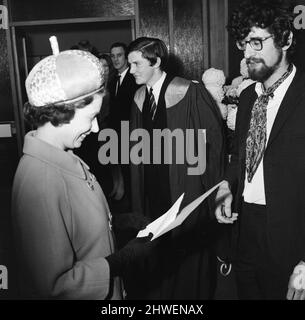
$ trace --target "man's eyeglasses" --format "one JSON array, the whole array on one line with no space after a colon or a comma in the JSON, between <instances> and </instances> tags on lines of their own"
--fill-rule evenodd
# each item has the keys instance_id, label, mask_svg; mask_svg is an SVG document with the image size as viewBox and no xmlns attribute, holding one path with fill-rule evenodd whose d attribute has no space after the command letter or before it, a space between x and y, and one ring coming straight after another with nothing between
<instances>
[{"instance_id":1,"label":"man's eyeglasses","mask_svg":"<svg viewBox=\"0 0 305 320\"><path fill-rule=\"evenodd\" d=\"M252 49L253 49L256 51L261 51L263 47L263 41L264 41L274 36L272 35L269 36L264 38L251 38L250 40L246 41L237 41L236 44L239 50L245 51L246 49L247 44L249 43Z\"/></svg>"}]
</instances>

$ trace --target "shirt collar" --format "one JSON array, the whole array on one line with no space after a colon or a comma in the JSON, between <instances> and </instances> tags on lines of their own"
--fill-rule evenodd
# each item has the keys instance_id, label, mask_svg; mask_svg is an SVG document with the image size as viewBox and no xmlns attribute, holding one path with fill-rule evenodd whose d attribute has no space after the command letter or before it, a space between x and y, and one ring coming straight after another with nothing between
<instances>
[{"instance_id":1,"label":"shirt collar","mask_svg":"<svg viewBox=\"0 0 305 320\"><path fill-rule=\"evenodd\" d=\"M36 131L31 131L26 134L24 142L23 153L38 159L64 171L69 174L77 177L82 179L86 179L86 175L83 168L89 169L88 165L84 162L71 151L65 151L55 147L48 143L36 137Z\"/></svg>"},{"instance_id":2,"label":"shirt collar","mask_svg":"<svg viewBox=\"0 0 305 320\"><path fill-rule=\"evenodd\" d=\"M274 92L274 96L275 95L279 92L283 92L285 94L294 77L296 72L296 68L294 64L293 66L293 69L291 73L281 84ZM257 82L255 86L255 90L258 96L262 95L264 91L264 88L262 83L261 82Z\"/></svg>"},{"instance_id":3,"label":"shirt collar","mask_svg":"<svg viewBox=\"0 0 305 320\"><path fill-rule=\"evenodd\" d=\"M130 68L126 68L122 73L119 73L120 77L120 84L121 84L123 80L129 69Z\"/></svg>"},{"instance_id":4,"label":"shirt collar","mask_svg":"<svg viewBox=\"0 0 305 320\"><path fill-rule=\"evenodd\" d=\"M161 76L159 80L152 86L153 92L153 93L155 100L156 104L158 104L158 100L160 95L160 93L162 86L167 74L163 71ZM151 87L150 88L147 84L148 93L149 92Z\"/></svg>"}]
</instances>

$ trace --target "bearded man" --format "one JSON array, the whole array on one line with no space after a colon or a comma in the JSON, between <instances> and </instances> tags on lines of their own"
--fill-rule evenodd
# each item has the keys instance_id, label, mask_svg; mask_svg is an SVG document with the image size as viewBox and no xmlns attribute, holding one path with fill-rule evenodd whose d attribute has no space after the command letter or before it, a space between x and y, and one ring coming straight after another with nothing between
<instances>
[{"instance_id":1,"label":"bearded man","mask_svg":"<svg viewBox=\"0 0 305 320\"><path fill-rule=\"evenodd\" d=\"M236 260L234 265L236 274L239 299L305 299L304 281L305 277L305 201L304 193L305 183L305 125L305 75L292 64L291 57L295 44L293 24L294 16L289 8L282 5L280 1L266 1L250 0L242 3L232 15L228 30L235 39L238 48L244 52L250 77L257 82L250 86L241 94L237 117L234 149L231 161L225 176L225 181L219 188L216 199L218 203L216 217L219 223L235 223Z\"/></svg>"}]
</instances>

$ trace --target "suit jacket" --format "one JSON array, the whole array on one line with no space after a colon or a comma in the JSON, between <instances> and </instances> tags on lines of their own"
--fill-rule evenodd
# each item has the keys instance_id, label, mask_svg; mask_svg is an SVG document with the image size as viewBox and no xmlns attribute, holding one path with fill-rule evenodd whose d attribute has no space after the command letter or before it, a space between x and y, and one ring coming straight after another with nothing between
<instances>
[{"instance_id":1,"label":"suit jacket","mask_svg":"<svg viewBox=\"0 0 305 320\"><path fill-rule=\"evenodd\" d=\"M116 76L109 82L110 106L110 127L114 129L118 132L120 132L120 122L124 120L129 122L130 116L131 106L133 101L134 95L136 91L139 87L136 83L134 78L129 69L126 74L118 90L117 96L115 95L116 87Z\"/></svg>"},{"instance_id":2,"label":"suit jacket","mask_svg":"<svg viewBox=\"0 0 305 320\"><path fill-rule=\"evenodd\" d=\"M295 76L282 101L272 128L263 159L267 217L268 239L269 245L275 259L282 267L287 268L292 272L293 268L302 258L305 262L305 147L305 74L297 71ZM250 120L252 107L257 96L254 84L244 90L240 98L240 104L238 110L234 146L231 162L226 173L226 179L230 182L235 197L233 210L240 212L245 175L245 159L246 141Z\"/></svg>"}]
</instances>

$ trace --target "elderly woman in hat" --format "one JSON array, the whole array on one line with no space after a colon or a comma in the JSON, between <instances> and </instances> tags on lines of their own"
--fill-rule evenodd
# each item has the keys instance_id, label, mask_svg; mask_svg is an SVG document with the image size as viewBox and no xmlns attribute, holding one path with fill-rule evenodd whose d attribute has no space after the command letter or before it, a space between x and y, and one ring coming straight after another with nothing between
<instances>
[{"instance_id":1,"label":"elderly woman in hat","mask_svg":"<svg viewBox=\"0 0 305 320\"><path fill-rule=\"evenodd\" d=\"M23 149L24 154L20 161L15 177L13 189L12 214L19 272L21 296L25 298L88 299L122 299L121 278L134 261L144 256L149 250L148 238L136 239L114 254L114 244L111 226L111 215L102 190L86 164L79 158L73 154L72 149L80 147L87 135L99 130L96 117L100 111L104 93L103 67L97 58L88 52L77 50L71 50L60 52L53 50L54 54L41 60L31 71L26 80L26 88L29 101L25 106L25 116L37 129L26 134Z\"/></svg>"}]
</instances>

